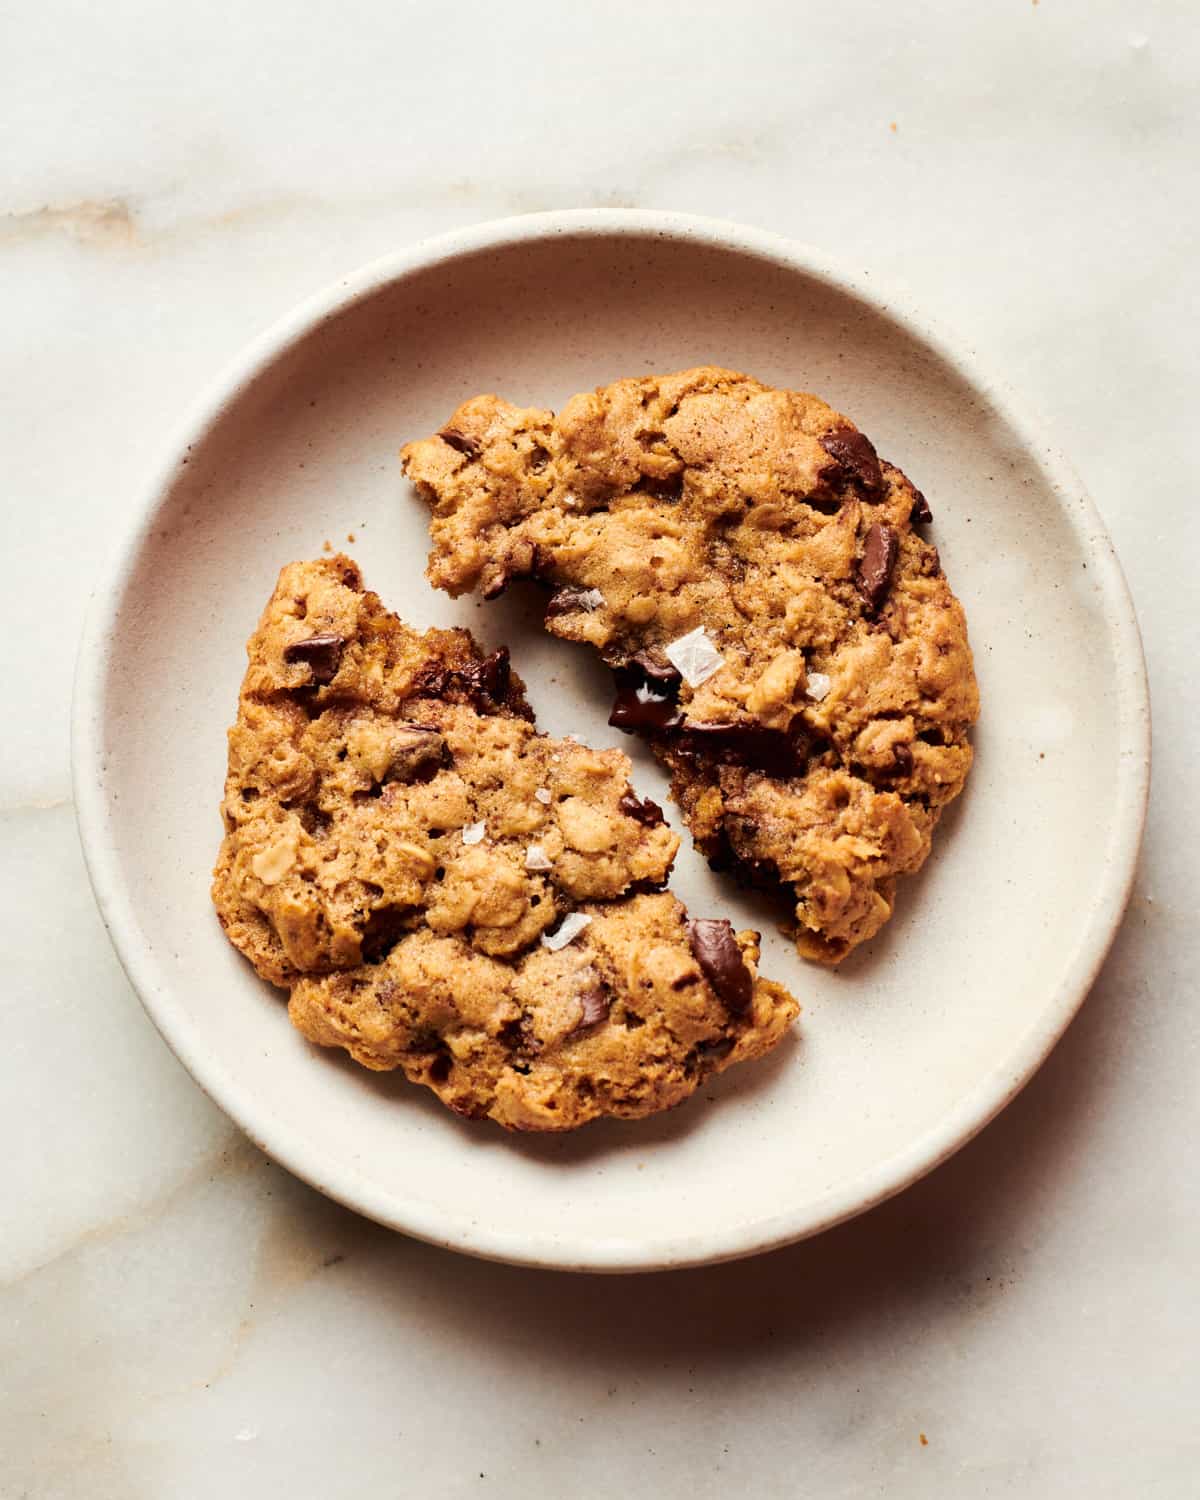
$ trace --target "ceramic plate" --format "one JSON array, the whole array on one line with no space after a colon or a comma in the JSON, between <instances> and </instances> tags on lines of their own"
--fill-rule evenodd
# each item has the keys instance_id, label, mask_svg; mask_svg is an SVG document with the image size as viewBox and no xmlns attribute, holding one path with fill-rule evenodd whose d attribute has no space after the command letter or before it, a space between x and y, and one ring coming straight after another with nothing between
<instances>
[{"instance_id":1,"label":"ceramic plate","mask_svg":"<svg viewBox=\"0 0 1200 1500\"><path fill-rule=\"evenodd\" d=\"M260 338L191 413L135 507L130 534L97 592L79 660L74 727L75 785L82 836L99 905L123 963L155 1023L193 1076L266 1152L325 1193L384 1223L442 1245L518 1263L607 1270L666 1267L743 1255L812 1234L893 1194L958 1148L1010 1099L1045 1057L1083 999L1119 922L1135 863L1148 778L1148 716L1143 661L1132 607L1103 526L1074 474L972 359L869 280L789 241L724 224L656 213L549 214L483 226L424 243L353 274ZM446 599L425 584L426 512L399 472L400 443L435 429L462 398L484 390L546 407L612 378L714 362L817 393L852 416L931 499L932 535L968 617L984 704L969 788L944 819L925 872L901 884L896 918L835 974L802 963L755 900L711 873L685 840L673 886L696 912L765 929L763 969L791 986L805 1007L795 1038L764 1063L734 1070L670 1115L638 1123L600 1122L566 1138L511 1137L487 1123L463 1123L399 1077L371 1075L307 1044L288 1025L284 1003L226 943L208 902L226 750L249 634L284 562L341 546L361 562L368 583L413 625L466 623L488 643L509 642L544 728L632 751L639 790L665 803L665 780L646 754L607 726L608 675L587 652L542 636L533 599L517 591L492 606Z\"/></svg>"}]
</instances>

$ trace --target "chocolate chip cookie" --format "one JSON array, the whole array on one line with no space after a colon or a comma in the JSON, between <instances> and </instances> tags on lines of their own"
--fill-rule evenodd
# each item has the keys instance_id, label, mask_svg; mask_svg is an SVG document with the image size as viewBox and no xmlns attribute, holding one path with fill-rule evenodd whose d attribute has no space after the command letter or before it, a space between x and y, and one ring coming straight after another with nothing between
<instances>
[{"instance_id":1,"label":"chocolate chip cookie","mask_svg":"<svg viewBox=\"0 0 1200 1500\"><path fill-rule=\"evenodd\" d=\"M770 387L742 374L707 366L666 376L624 380L569 400L558 416L486 395L465 402L438 434L403 448L404 469L433 507L430 581L454 595L473 589L493 598L514 578L533 577L549 590L545 624L552 633L596 647L616 674L612 725L643 734L672 773L672 791L702 852L747 882L787 892L801 953L833 964L878 930L892 912L896 876L921 867L942 808L961 791L973 757L967 734L978 713L978 697L964 614L944 577L936 548L920 533L933 521L926 499L851 422L813 395Z\"/></svg>"},{"instance_id":2,"label":"chocolate chip cookie","mask_svg":"<svg viewBox=\"0 0 1200 1500\"><path fill-rule=\"evenodd\" d=\"M412 631L365 589L353 561L337 556L285 566L249 647L222 806L225 834L214 875L213 898L226 935L266 980L291 989L290 1016L304 1035L376 1069L400 1068L463 1116L489 1116L512 1129L568 1129L599 1115L641 1116L679 1103L709 1074L766 1051L781 1038L799 1009L785 990L757 976L758 938L721 920L692 920L664 886L679 842L657 807L631 790L627 756L541 735L504 650L484 656L466 630Z\"/></svg>"}]
</instances>

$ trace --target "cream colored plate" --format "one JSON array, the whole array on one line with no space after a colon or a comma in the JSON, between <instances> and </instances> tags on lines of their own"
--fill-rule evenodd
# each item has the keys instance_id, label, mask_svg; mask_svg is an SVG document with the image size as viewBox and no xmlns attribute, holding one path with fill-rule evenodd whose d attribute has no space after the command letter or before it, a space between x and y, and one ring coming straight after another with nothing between
<instances>
[{"instance_id":1,"label":"cream colored plate","mask_svg":"<svg viewBox=\"0 0 1200 1500\"><path fill-rule=\"evenodd\" d=\"M98 901L123 963L157 1026L197 1081L273 1158L336 1199L405 1232L473 1253L533 1264L610 1270L661 1267L735 1257L811 1234L896 1192L959 1147L1012 1097L1047 1054L1081 1002L1112 938L1127 895L1142 827L1149 763L1146 683L1135 617L1106 533L1074 474L965 353L862 278L793 243L730 225L654 213L549 214L478 227L422 244L353 274L260 338L191 413L135 507L132 530L99 588L82 645L75 706L74 763L80 826ZM520 1138L451 1117L425 1092L312 1049L289 1027L283 1003L225 943L207 898L226 748L249 633L284 561L319 553L326 538L354 554L384 601L416 625L459 622L511 647L545 728L632 747L606 725L608 675L588 654L542 636L528 596L485 606L433 594L423 579L427 515L399 474L398 445L437 426L462 397L485 390L545 406L614 377L709 362L817 392L852 416L929 497L944 566L968 613L983 701L976 767L921 876L902 884L896 919L835 975L801 963L759 906L684 848L674 886L696 911L767 927L763 969L793 987L806 1007L796 1039L763 1064L728 1074L680 1110L648 1122L595 1124L568 1138ZM664 801L661 774L636 750L639 789Z\"/></svg>"}]
</instances>

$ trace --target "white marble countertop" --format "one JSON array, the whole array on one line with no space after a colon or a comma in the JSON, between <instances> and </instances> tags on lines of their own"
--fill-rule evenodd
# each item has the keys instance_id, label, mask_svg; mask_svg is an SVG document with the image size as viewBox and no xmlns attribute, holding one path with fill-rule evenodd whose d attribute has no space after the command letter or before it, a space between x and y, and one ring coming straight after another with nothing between
<instances>
[{"instance_id":1,"label":"white marble countertop","mask_svg":"<svg viewBox=\"0 0 1200 1500\"><path fill-rule=\"evenodd\" d=\"M1197 1138L1196 703L1195 421L1200 34L1185 4L1130 0L683 3L338 4L225 6L45 0L0 24L0 418L7 625L0 888L6 983L1 987L0 1496L103 1500L433 1495L860 1496L1184 1497L1200 1493ZM321 1198L266 1161L204 1097L160 1042L116 964L91 901L70 808L67 732L72 663L88 589L164 426L247 337L346 268L446 226L540 208L611 203L707 212L781 230L899 281L1023 391L1083 473L1113 533L1140 611L1154 692L1157 768L1144 856L1130 913L1090 1001L1046 1067L1003 1116L946 1167L883 1208L822 1238L753 1262L653 1278L573 1278L471 1262L389 1234Z\"/></svg>"}]
</instances>

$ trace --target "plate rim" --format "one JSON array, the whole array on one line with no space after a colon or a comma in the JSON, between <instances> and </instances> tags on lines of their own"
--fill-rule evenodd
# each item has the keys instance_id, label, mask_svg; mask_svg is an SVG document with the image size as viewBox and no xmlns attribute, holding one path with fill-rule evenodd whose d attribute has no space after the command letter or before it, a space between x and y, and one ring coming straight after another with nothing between
<instances>
[{"instance_id":1,"label":"plate rim","mask_svg":"<svg viewBox=\"0 0 1200 1500\"><path fill-rule=\"evenodd\" d=\"M930 1172L969 1142L1019 1093L1053 1049L1085 999L1117 933L1132 888L1145 822L1150 780L1151 721L1144 653L1132 599L1105 524L1076 471L1008 385L981 367L974 350L869 270L851 268L822 250L780 234L711 217L644 209L574 209L497 219L450 230L370 261L309 296L253 338L205 387L168 434L92 591L77 657L71 715L72 786L77 823L89 880L109 938L138 999L172 1052L203 1091L267 1155L320 1192L381 1224L437 1246L521 1266L595 1272L663 1270L726 1261L772 1250L822 1232L883 1202ZM159 982L143 942L108 829L102 736L108 640L137 558L187 448L198 443L274 361L318 328L393 282L471 254L562 236L634 239L652 237L744 254L849 294L923 344L993 403L1038 459L1061 499L1062 510L1092 564L1118 665L1115 686L1119 743L1117 781L1101 881L1071 963L1040 1013L1006 1057L983 1074L955 1107L904 1148L797 1209L648 1243L622 1237L576 1241L564 1234L511 1232L377 1189L350 1164L315 1160L313 1146L236 1082L199 1035L172 1013L170 987Z\"/></svg>"}]
</instances>

